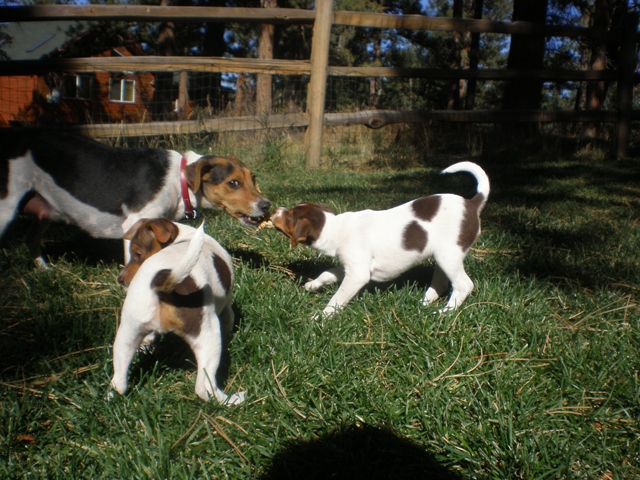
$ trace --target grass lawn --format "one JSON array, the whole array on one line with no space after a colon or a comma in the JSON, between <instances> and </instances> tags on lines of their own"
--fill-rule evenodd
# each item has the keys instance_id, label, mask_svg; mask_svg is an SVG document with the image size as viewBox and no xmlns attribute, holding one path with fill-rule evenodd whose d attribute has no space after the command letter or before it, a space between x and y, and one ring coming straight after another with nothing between
<instances>
[{"instance_id":1,"label":"grass lawn","mask_svg":"<svg viewBox=\"0 0 640 480\"><path fill-rule=\"evenodd\" d=\"M337 287L311 295L301 284L335 262L302 245L294 249L275 230L249 231L222 213L207 212L206 230L233 255L236 275L234 297L237 325L225 373L227 392L246 391L248 401L231 409L195 396L195 369L189 349L168 334L152 352L139 352L130 370L130 394L110 397L111 349L125 292L116 282L122 255L120 242L92 240L71 227L52 227L44 245L52 266L46 271L31 269L21 238L27 222L18 218L3 241L0 257L0 478L197 478L268 479L441 478L445 479L570 478L615 479L640 477L640 163L636 162L562 162L484 165L492 181L492 192L483 214L483 233L465 263L476 288L458 311L439 315L444 300L425 308L420 301L433 269L427 262L392 283L368 286L337 316L313 321ZM291 206L300 201L318 201L340 211L388 207L437 191L472 195L476 183L467 175L440 176L438 168L349 170L342 167L310 173L294 167L270 172L248 162L257 173L262 191L277 205Z\"/></svg>"}]
</instances>

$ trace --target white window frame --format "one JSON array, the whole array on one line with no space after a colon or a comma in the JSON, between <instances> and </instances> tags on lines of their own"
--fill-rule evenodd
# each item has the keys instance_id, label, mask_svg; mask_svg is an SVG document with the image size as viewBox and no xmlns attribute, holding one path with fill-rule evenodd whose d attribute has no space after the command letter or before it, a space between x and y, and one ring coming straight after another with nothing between
<instances>
[{"instance_id":1,"label":"white window frame","mask_svg":"<svg viewBox=\"0 0 640 480\"><path fill-rule=\"evenodd\" d=\"M108 93L110 103L117 103L132 104L136 102L136 81L129 79L117 79L111 78L109 81L109 95ZM132 94L132 99L127 101L126 96L126 87L127 83L131 83L133 87ZM112 98L112 90L115 86L116 83L119 84L119 99Z\"/></svg>"}]
</instances>

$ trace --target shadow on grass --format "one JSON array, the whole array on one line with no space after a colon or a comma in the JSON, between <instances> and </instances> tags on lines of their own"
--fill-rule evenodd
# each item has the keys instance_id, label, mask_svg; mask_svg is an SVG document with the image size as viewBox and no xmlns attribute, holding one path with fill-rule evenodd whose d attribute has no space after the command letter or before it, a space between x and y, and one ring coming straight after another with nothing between
<instances>
[{"instance_id":1,"label":"shadow on grass","mask_svg":"<svg viewBox=\"0 0 640 480\"><path fill-rule=\"evenodd\" d=\"M361 290L372 292L376 290L386 290L394 288L400 288L408 284L414 284L420 289L426 290L430 284L434 271L433 267L422 264L411 268L393 280L384 282L370 282ZM321 257L319 261L299 261L289 264L286 268L295 274L298 282L303 284L310 280L317 278L320 274L338 264L333 262L327 257Z\"/></svg>"},{"instance_id":2,"label":"shadow on grass","mask_svg":"<svg viewBox=\"0 0 640 480\"><path fill-rule=\"evenodd\" d=\"M54 263L64 257L73 261L78 261L94 267L102 263L108 264L114 262L120 265L124 263L124 250L123 241L118 239L102 239L94 238L82 230L72 225L53 223L44 234L44 240L41 245L43 257ZM26 216L18 216L9 227L2 239L2 245L19 245L25 241L27 234L32 227L34 219Z\"/></svg>"},{"instance_id":3,"label":"shadow on grass","mask_svg":"<svg viewBox=\"0 0 640 480\"><path fill-rule=\"evenodd\" d=\"M492 192L487 210L483 217L494 224L493 230L510 234L521 243L523 253L506 265L527 277L546 278L560 286L565 285L567 278L585 287L593 288L618 283L639 281L632 265L637 260L620 250L625 242L615 240L615 235L630 233L632 224L640 219L640 164L636 162L611 162L611 165L602 163L565 164L537 166L518 164L496 168L492 176ZM536 221L541 213L555 219Z\"/></svg>"},{"instance_id":4,"label":"shadow on grass","mask_svg":"<svg viewBox=\"0 0 640 480\"><path fill-rule=\"evenodd\" d=\"M348 426L310 440L295 440L288 443L280 452L276 453L261 480L278 480L297 479L316 480L343 479L347 480L408 479L462 480L462 476L441 464L435 457L418 444L397 435L390 430L368 426Z\"/></svg>"}]
</instances>

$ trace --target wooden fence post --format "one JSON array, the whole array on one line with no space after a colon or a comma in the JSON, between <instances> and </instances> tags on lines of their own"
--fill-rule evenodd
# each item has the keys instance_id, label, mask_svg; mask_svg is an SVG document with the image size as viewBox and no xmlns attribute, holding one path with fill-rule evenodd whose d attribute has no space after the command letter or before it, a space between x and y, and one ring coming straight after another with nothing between
<instances>
[{"instance_id":1,"label":"wooden fence post","mask_svg":"<svg viewBox=\"0 0 640 480\"><path fill-rule=\"evenodd\" d=\"M309 127L307 128L305 141L306 147L306 159L308 168L317 168L320 163L320 159L322 143L322 136L328 67L328 60L331 28L333 21L333 9L332 0L316 0L316 13L313 33L311 57L311 74L308 88L307 107L307 112L309 116Z\"/></svg>"},{"instance_id":2,"label":"wooden fence post","mask_svg":"<svg viewBox=\"0 0 640 480\"><path fill-rule=\"evenodd\" d=\"M618 134L617 157L622 158L628 156L629 151L630 133L630 128L633 98L634 76L637 63L637 59L636 38L639 18L637 13L627 13L622 21L620 53L620 65L619 63L620 77L618 83L618 94L617 98L619 118L618 127Z\"/></svg>"}]
</instances>

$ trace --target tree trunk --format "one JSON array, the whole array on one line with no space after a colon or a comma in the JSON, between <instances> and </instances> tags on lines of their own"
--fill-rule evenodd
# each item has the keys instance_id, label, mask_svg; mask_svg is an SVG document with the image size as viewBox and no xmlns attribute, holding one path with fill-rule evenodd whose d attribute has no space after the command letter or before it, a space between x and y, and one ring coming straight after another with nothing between
<instances>
[{"instance_id":1,"label":"tree trunk","mask_svg":"<svg viewBox=\"0 0 640 480\"><path fill-rule=\"evenodd\" d=\"M477 70L479 62L480 38L480 32L475 32L471 34L471 43L469 53L469 69L473 70ZM469 79L467 83L467 89L465 99L465 110L472 110L475 108L477 79ZM475 0L473 6L474 10L473 19L481 19L483 11L483 0Z\"/></svg>"},{"instance_id":2,"label":"tree trunk","mask_svg":"<svg viewBox=\"0 0 640 480\"><path fill-rule=\"evenodd\" d=\"M246 78L243 73L239 73L236 80L236 91L234 101L234 107L233 111L235 116L242 116L245 114L247 97Z\"/></svg>"},{"instance_id":3,"label":"tree trunk","mask_svg":"<svg viewBox=\"0 0 640 480\"><path fill-rule=\"evenodd\" d=\"M507 69L542 69L545 50L545 37L541 35L512 35L507 64ZM543 81L530 78L525 77L509 81L505 88L503 103L505 109L539 109L542 102L542 93ZM514 0L513 21L524 21L544 24L546 19L548 0Z\"/></svg>"},{"instance_id":4,"label":"tree trunk","mask_svg":"<svg viewBox=\"0 0 640 480\"><path fill-rule=\"evenodd\" d=\"M272 75L262 73L257 75L256 94L256 114L260 116L265 116L270 114L272 109ZM273 59L273 55L274 47L273 43L274 39L274 24L262 24L258 51L258 58L263 59ZM277 8L277 0L261 0L262 8Z\"/></svg>"},{"instance_id":5,"label":"tree trunk","mask_svg":"<svg viewBox=\"0 0 640 480\"><path fill-rule=\"evenodd\" d=\"M179 87L178 92L177 113L184 115L188 113L187 111L187 105L189 100L188 89L188 71L181 71L179 77Z\"/></svg>"},{"instance_id":6,"label":"tree trunk","mask_svg":"<svg viewBox=\"0 0 640 480\"><path fill-rule=\"evenodd\" d=\"M369 106L373 109L377 109L381 93L380 88L381 83L379 77L370 77L369 82ZM377 66L381 66L381 31L378 29L372 32L373 53L373 65Z\"/></svg>"},{"instance_id":7,"label":"tree trunk","mask_svg":"<svg viewBox=\"0 0 640 480\"><path fill-rule=\"evenodd\" d=\"M225 24L216 22L205 23L205 29L202 42L202 54L206 57L224 57L226 50L226 44L224 40ZM202 100L205 93L208 98L208 105L213 107L214 111L225 107L216 100L221 98L221 81L222 75L219 73L210 73L206 74L200 73L199 75L203 80L203 84L207 86L206 92L198 92L198 100ZM226 6L225 0L198 0L197 3L201 6L222 7Z\"/></svg>"},{"instance_id":8,"label":"tree trunk","mask_svg":"<svg viewBox=\"0 0 640 480\"><path fill-rule=\"evenodd\" d=\"M605 92L605 81L598 81L596 82L587 82L586 91L586 110L599 110L603 107ZM589 43L591 53L591 57L589 67L592 70L605 70L607 65L606 50L606 41L601 38L593 38ZM603 33L607 31L610 22L609 5L609 0L595 0L595 7L592 26L595 30ZM597 124L589 122L585 127L585 135L589 137L593 137L597 136Z\"/></svg>"},{"instance_id":9,"label":"tree trunk","mask_svg":"<svg viewBox=\"0 0 640 480\"><path fill-rule=\"evenodd\" d=\"M461 67L462 37L462 34L459 30L452 32L452 42L450 54L450 68L458 71ZM451 82L449 95L448 110L459 110L461 107L461 91L460 86L461 80L455 80ZM453 19L461 19L463 12L463 0L453 0Z\"/></svg>"},{"instance_id":10,"label":"tree trunk","mask_svg":"<svg viewBox=\"0 0 640 480\"><path fill-rule=\"evenodd\" d=\"M165 119L174 110L173 99L173 72L157 72L155 75L153 99L153 116L156 121ZM175 51L175 26L174 22L164 22L159 25L158 40L158 54L161 56L173 56ZM167 6L171 4L171 0L161 0L160 6Z\"/></svg>"}]
</instances>

